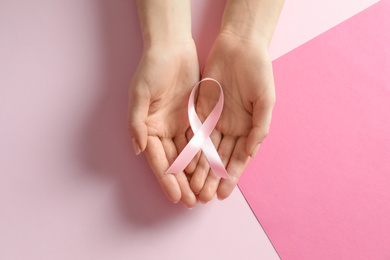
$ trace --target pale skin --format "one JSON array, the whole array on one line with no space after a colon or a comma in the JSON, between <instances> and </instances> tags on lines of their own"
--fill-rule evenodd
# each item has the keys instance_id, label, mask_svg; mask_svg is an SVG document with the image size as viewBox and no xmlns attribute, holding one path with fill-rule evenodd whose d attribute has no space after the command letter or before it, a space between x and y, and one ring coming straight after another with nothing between
<instances>
[{"instance_id":1,"label":"pale skin","mask_svg":"<svg viewBox=\"0 0 390 260\"><path fill-rule=\"evenodd\" d=\"M211 138L232 180L220 179L211 171L205 157L200 153L193 160L184 172L173 175L164 173L192 136L187 117L187 104L189 94L192 88L200 79L196 50L191 34L190 2L186 0L139 0L137 3L144 43L144 52L140 63L130 83L129 96L128 128L133 139L136 155L144 151L148 161L167 197L174 202L180 201L189 208L195 207L197 199L204 204L217 195L219 199L226 199L232 192L251 157L255 157L261 143L268 134L275 98L275 94L272 67L268 52L268 47L283 4L283 0L227 0L220 32L215 41L202 73L202 78L209 77L214 78L220 82L223 88L225 101L222 114ZM205 119L215 104L219 91L216 87L202 84L200 88L196 106L197 112L201 120Z\"/></svg>"}]
</instances>

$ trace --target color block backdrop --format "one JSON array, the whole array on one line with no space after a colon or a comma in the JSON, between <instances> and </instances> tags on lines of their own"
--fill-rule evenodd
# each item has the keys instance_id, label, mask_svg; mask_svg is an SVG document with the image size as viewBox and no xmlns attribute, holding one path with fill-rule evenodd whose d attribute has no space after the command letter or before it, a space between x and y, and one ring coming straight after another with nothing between
<instances>
[{"instance_id":1,"label":"color block backdrop","mask_svg":"<svg viewBox=\"0 0 390 260\"><path fill-rule=\"evenodd\" d=\"M192 212L166 200L144 158L133 155L125 125L127 105L127 85L141 55L142 47L135 1L55 0L28 1L0 1L0 259L251 259L280 259L238 188L225 202L214 201L207 205L198 205ZM295 1L287 1L271 47L272 57L277 58L376 2L372 0L348 1ZM225 1L192 0L193 16L193 33L199 48L199 56L202 65L217 32ZM276 119L273 129L279 127ZM262 163L260 158L253 163Z\"/></svg>"}]
</instances>

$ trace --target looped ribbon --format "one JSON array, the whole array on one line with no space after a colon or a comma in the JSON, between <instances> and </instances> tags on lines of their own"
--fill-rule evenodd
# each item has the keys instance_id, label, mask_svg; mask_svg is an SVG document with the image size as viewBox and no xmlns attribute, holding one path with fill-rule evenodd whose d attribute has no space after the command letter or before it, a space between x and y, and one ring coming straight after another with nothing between
<instances>
[{"instance_id":1,"label":"looped ribbon","mask_svg":"<svg viewBox=\"0 0 390 260\"><path fill-rule=\"evenodd\" d=\"M175 174L183 171L185 168L200 150L202 150L209 163L212 170L217 176L231 180L220 158L214 145L209 137L216 125L222 112L224 101L223 91L221 85L217 80L210 78L204 78L195 85L192 90L189 98L188 107L188 114L190 123L194 136L178 156L171 166L167 169L166 174L172 173ZM217 103L209 115L203 123L200 120L195 110L195 95L196 91L200 85L200 83L205 81L212 81L218 84L220 91L220 95Z\"/></svg>"}]
</instances>

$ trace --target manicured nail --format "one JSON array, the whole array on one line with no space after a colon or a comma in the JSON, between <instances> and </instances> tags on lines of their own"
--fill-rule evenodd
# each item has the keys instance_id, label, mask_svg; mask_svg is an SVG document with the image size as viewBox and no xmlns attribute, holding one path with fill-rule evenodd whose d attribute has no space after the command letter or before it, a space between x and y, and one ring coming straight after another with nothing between
<instances>
[{"instance_id":1,"label":"manicured nail","mask_svg":"<svg viewBox=\"0 0 390 260\"><path fill-rule=\"evenodd\" d=\"M260 143L256 145L252 151L251 157L254 158L256 155L259 149L260 145Z\"/></svg>"},{"instance_id":2,"label":"manicured nail","mask_svg":"<svg viewBox=\"0 0 390 260\"><path fill-rule=\"evenodd\" d=\"M133 146L134 150L136 155L139 155L141 153L141 149L139 144L135 138L132 138Z\"/></svg>"}]
</instances>

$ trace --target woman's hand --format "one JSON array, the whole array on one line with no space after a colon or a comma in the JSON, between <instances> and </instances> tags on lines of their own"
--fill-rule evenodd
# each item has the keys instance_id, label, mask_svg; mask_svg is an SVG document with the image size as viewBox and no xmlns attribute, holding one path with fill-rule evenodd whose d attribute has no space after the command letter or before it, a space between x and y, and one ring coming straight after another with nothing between
<instances>
[{"instance_id":1,"label":"woman's hand","mask_svg":"<svg viewBox=\"0 0 390 260\"><path fill-rule=\"evenodd\" d=\"M268 133L275 96L272 67L268 52L268 47L284 2L284 0L227 0L222 21L221 31L214 44L205 65L202 77L209 77L214 78L220 82L224 91L225 99L223 112L214 132L211 134L211 138L216 146L219 154L232 180L221 180L209 171L208 163L202 154L191 180L191 186L195 193L199 192L199 200L204 203L212 199L216 192L219 199L224 199L230 195L249 160L250 156L254 157L259 149L260 144ZM197 106L198 113L204 119L212 109L219 94L219 90L205 86L206 82L200 89Z\"/></svg>"},{"instance_id":2,"label":"woman's hand","mask_svg":"<svg viewBox=\"0 0 390 260\"><path fill-rule=\"evenodd\" d=\"M219 154L232 180L222 180L210 171L204 155L200 159L191 181L191 187L201 187L199 197L200 201L205 203L213 198L216 193L219 199L224 199L230 195L237 183L250 158L255 156L261 143L268 134L275 97L274 82L271 61L269 57L267 44L253 39L240 37L229 31L224 31L219 34L214 44L205 66L202 77L210 77L219 81L223 89L225 98L223 112L211 137L218 150ZM202 121L206 118L214 106L219 95L219 89L211 86L206 81L200 88L197 104L197 111Z\"/></svg>"},{"instance_id":3,"label":"woman's hand","mask_svg":"<svg viewBox=\"0 0 390 260\"><path fill-rule=\"evenodd\" d=\"M186 133L189 127L187 112L187 104L189 95L192 88L199 80L199 67L195 45L191 35L190 0L166 0L162 1L146 0L137 0L140 22L144 45L143 55L138 67L130 82L129 93L128 128L132 137L136 155L144 151L151 167L168 198L174 202L182 201L189 209L196 204L196 198L190 187L186 175L182 172L175 175L165 173L169 166L185 146L187 144Z\"/></svg>"},{"instance_id":4,"label":"woman's hand","mask_svg":"<svg viewBox=\"0 0 390 260\"><path fill-rule=\"evenodd\" d=\"M186 132L189 127L187 111L188 98L192 88L199 80L199 68L195 46L193 40L173 46L148 50L144 54L138 67L131 81L129 91L130 95L128 125L133 141L136 154L145 151L149 163L152 169L169 199L175 202L181 201L188 207L193 207L197 201L190 187L186 176L183 172L175 175L164 173L187 143Z\"/></svg>"}]
</instances>

